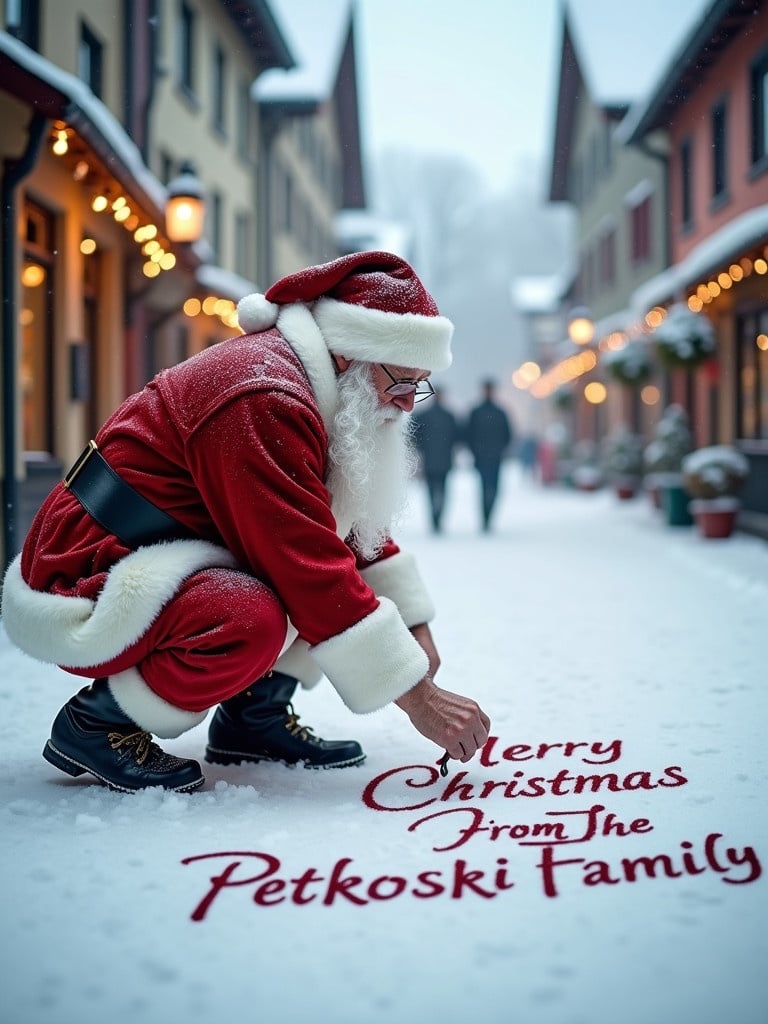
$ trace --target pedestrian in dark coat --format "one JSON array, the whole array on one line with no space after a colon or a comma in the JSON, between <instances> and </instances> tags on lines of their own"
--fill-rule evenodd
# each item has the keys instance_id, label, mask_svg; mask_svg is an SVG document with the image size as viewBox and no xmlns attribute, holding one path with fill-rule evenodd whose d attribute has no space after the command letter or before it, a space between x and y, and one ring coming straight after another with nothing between
<instances>
[{"instance_id":1,"label":"pedestrian in dark coat","mask_svg":"<svg viewBox=\"0 0 768 1024\"><path fill-rule=\"evenodd\" d=\"M454 453L459 434L459 425L455 416L443 403L441 389L435 388L434 400L425 412L415 415L413 422L414 439L420 456L423 475L427 487L433 532L440 532L442 528L442 519L445 505L447 478L453 466Z\"/></svg>"},{"instance_id":2,"label":"pedestrian in dark coat","mask_svg":"<svg viewBox=\"0 0 768 1024\"><path fill-rule=\"evenodd\" d=\"M495 400L495 382L489 379L483 382L483 400L471 410L465 432L466 443L473 456L481 484L481 509L483 529L486 533L490 528L491 517L498 495L499 477L502 460L513 439L513 429L508 415Z\"/></svg>"}]
</instances>

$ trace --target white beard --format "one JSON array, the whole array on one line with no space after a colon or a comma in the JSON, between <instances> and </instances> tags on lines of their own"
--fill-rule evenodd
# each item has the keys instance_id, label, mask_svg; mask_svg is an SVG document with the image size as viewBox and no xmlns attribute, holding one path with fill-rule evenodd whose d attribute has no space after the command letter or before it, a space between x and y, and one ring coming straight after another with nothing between
<instances>
[{"instance_id":1,"label":"white beard","mask_svg":"<svg viewBox=\"0 0 768 1024\"><path fill-rule=\"evenodd\" d=\"M371 367L368 363L354 362L338 378L339 405L330 433L328 474L326 484L332 496L334 516L340 526L349 528L355 548L366 560L374 559L380 552L407 500L408 484L416 463L411 437L409 417L394 405L381 406L371 378Z\"/></svg>"}]
</instances>

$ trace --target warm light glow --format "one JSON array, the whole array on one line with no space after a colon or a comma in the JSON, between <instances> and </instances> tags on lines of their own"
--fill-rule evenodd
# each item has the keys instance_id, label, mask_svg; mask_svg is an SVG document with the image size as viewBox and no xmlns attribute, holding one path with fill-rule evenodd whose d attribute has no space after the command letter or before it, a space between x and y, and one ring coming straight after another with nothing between
<instances>
[{"instance_id":1,"label":"warm light glow","mask_svg":"<svg viewBox=\"0 0 768 1024\"><path fill-rule=\"evenodd\" d=\"M607 396L607 390L604 384L594 381L587 384L584 389L584 398L591 404L600 404L604 402Z\"/></svg>"},{"instance_id":2,"label":"warm light glow","mask_svg":"<svg viewBox=\"0 0 768 1024\"><path fill-rule=\"evenodd\" d=\"M153 240L146 242L142 248L142 254L149 256L156 252L160 249L160 245L158 241L153 239Z\"/></svg>"},{"instance_id":3,"label":"warm light glow","mask_svg":"<svg viewBox=\"0 0 768 1024\"><path fill-rule=\"evenodd\" d=\"M121 209L126 205L127 201L124 196L120 196L114 200L112 204L112 210L117 211Z\"/></svg>"},{"instance_id":4,"label":"warm light glow","mask_svg":"<svg viewBox=\"0 0 768 1024\"><path fill-rule=\"evenodd\" d=\"M659 326L662 323L666 316L666 310L662 307L656 306L647 313L645 317L645 321L648 327L652 330Z\"/></svg>"},{"instance_id":5,"label":"warm light glow","mask_svg":"<svg viewBox=\"0 0 768 1024\"><path fill-rule=\"evenodd\" d=\"M80 250L82 254L87 255L94 253L97 247L95 239L90 238L84 238L80 245Z\"/></svg>"},{"instance_id":6,"label":"warm light glow","mask_svg":"<svg viewBox=\"0 0 768 1024\"><path fill-rule=\"evenodd\" d=\"M135 214L131 214L123 223L123 225L127 230L132 232L137 226L139 222L139 217Z\"/></svg>"},{"instance_id":7,"label":"warm light glow","mask_svg":"<svg viewBox=\"0 0 768 1024\"><path fill-rule=\"evenodd\" d=\"M169 198L166 208L166 228L168 236L171 240L179 243L196 241L201 237L203 229L204 205L201 200L186 196L180 196Z\"/></svg>"},{"instance_id":8,"label":"warm light glow","mask_svg":"<svg viewBox=\"0 0 768 1024\"><path fill-rule=\"evenodd\" d=\"M159 275L161 271L159 264L149 261L143 265L142 271L146 277L153 278Z\"/></svg>"},{"instance_id":9,"label":"warm light glow","mask_svg":"<svg viewBox=\"0 0 768 1024\"><path fill-rule=\"evenodd\" d=\"M66 130L61 130L56 133L56 140L52 146L52 150L57 156L61 156L67 153L68 149L68 139Z\"/></svg>"},{"instance_id":10,"label":"warm light glow","mask_svg":"<svg viewBox=\"0 0 768 1024\"><path fill-rule=\"evenodd\" d=\"M748 276L752 273L753 265L751 259L747 257L743 257L740 261L740 265L744 272L744 276Z\"/></svg>"},{"instance_id":11,"label":"warm light glow","mask_svg":"<svg viewBox=\"0 0 768 1024\"><path fill-rule=\"evenodd\" d=\"M173 253L165 252L160 259L159 262L162 270L171 270L176 264L176 258Z\"/></svg>"},{"instance_id":12,"label":"warm light glow","mask_svg":"<svg viewBox=\"0 0 768 1024\"><path fill-rule=\"evenodd\" d=\"M729 274L724 272L723 272L718 275L718 282L722 288L726 290L732 287L733 282Z\"/></svg>"},{"instance_id":13,"label":"warm light glow","mask_svg":"<svg viewBox=\"0 0 768 1024\"><path fill-rule=\"evenodd\" d=\"M98 195L93 199L91 204L92 208L95 212L102 212L108 207L108 198L104 195Z\"/></svg>"},{"instance_id":14,"label":"warm light glow","mask_svg":"<svg viewBox=\"0 0 768 1024\"><path fill-rule=\"evenodd\" d=\"M23 327L31 326L35 319L33 311L29 308L23 308L19 315L19 324Z\"/></svg>"},{"instance_id":15,"label":"warm light glow","mask_svg":"<svg viewBox=\"0 0 768 1024\"><path fill-rule=\"evenodd\" d=\"M23 285L32 288L37 287L44 282L46 275L45 268L35 263L29 263L22 269L21 280Z\"/></svg>"},{"instance_id":16,"label":"warm light glow","mask_svg":"<svg viewBox=\"0 0 768 1024\"><path fill-rule=\"evenodd\" d=\"M76 165L73 172L73 177L75 181L82 181L87 175L90 169L88 163L84 160L80 160Z\"/></svg>"},{"instance_id":17,"label":"warm light glow","mask_svg":"<svg viewBox=\"0 0 768 1024\"><path fill-rule=\"evenodd\" d=\"M759 349L763 351L768 351L768 335L764 334L759 334L756 339L756 344Z\"/></svg>"},{"instance_id":18,"label":"warm light glow","mask_svg":"<svg viewBox=\"0 0 768 1024\"><path fill-rule=\"evenodd\" d=\"M595 331L595 327L593 322L590 317L583 313L579 313L570 320L568 326L568 333L569 337L575 344L582 345L590 343L594 337Z\"/></svg>"},{"instance_id":19,"label":"warm light glow","mask_svg":"<svg viewBox=\"0 0 768 1024\"><path fill-rule=\"evenodd\" d=\"M760 275L764 275L768 270L768 264L765 259L760 258L754 261L754 271Z\"/></svg>"},{"instance_id":20,"label":"warm light glow","mask_svg":"<svg viewBox=\"0 0 768 1024\"><path fill-rule=\"evenodd\" d=\"M707 286L709 294L712 298L716 298L720 294L721 290L719 284L715 281L710 281Z\"/></svg>"},{"instance_id":21,"label":"warm light glow","mask_svg":"<svg viewBox=\"0 0 768 1024\"><path fill-rule=\"evenodd\" d=\"M692 312L697 313L701 311L703 307L703 303L701 299L698 295L690 296L687 303L689 308Z\"/></svg>"},{"instance_id":22,"label":"warm light glow","mask_svg":"<svg viewBox=\"0 0 768 1024\"><path fill-rule=\"evenodd\" d=\"M547 398L561 385L576 379L594 368L597 363L597 354L590 349L569 357L556 364L531 385L530 392L536 398Z\"/></svg>"},{"instance_id":23,"label":"warm light glow","mask_svg":"<svg viewBox=\"0 0 768 1024\"><path fill-rule=\"evenodd\" d=\"M647 385L642 388L640 395L641 401L648 406L653 406L659 403L661 399L661 394L659 388L654 385Z\"/></svg>"},{"instance_id":24,"label":"warm light glow","mask_svg":"<svg viewBox=\"0 0 768 1024\"><path fill-rule=\"evenodd\" d=\"M729 268L729 272L730 276L734 282L738 282L742 280L744 276L744 271L740 265L736 264L732 264Z\"/></svg>"},{"instance_id":25,"label":"warm light glow","mask_svg":"<svg viewBox=\"0 0 768 1024\"><path fill-rule=\"evenodd\" d=\"M202 309L205 314L210 316L215 315L217 298L214 296L207 296L202 303Z\"/></svg>"},{"instance_id":26,"label":"warm light glow","mask_svg":"<svg viewBox=\"0 0 768 1024\"><path fill-rule=\"evenodd\" d=\"M120 208L114 212L114 219L118 222L122 222L126 221L131 215L131 210L129 206L125 205Z\"/></svg>"},{"instance_id":27,"label":"warm light glow","mask_svg":"<svg viewBox=\"0 0 768 1024\"><path fill-rule=\"evenodd\" d=\"M197 316L201 310L201 303L199 299L194 297L188 299L184 302L183 309L184 313L189 317Z\"/></svg>"},{"instance_id":28,"label":"warm light glow","mask_svg":"<svg viewBox=\"0 0 768 1024\"><path fill-rule=\"evenodd\" d=\"M156 263L159 265L165 254L165 250L158 246L157 250L152 253L150 257L151 261Z\"/></svg>"}]
</instances>

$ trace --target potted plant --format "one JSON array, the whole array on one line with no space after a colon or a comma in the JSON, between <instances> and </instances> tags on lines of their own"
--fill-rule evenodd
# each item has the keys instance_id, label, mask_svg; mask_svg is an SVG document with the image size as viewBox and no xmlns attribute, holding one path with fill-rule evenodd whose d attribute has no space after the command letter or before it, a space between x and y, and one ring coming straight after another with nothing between
<instances>
[{"instance_id":1,"label":"potted plant","mask_svg":"<svg viewBox=\"0 0 768 1024\"><path fill-rule=\"evenodd\" d=\"M643 477L643 458L644 450L642 438L629 430L626 426L622 426L606 438L604 450L604 465L607 477L611 482L617 496L622 500L632 498L639 488Z\"/></svg>"},{"instance_id":2,"label":"potted plant","mask_svg":"<svg viewBox=\"0 0 768 1024\"><path fill-rule=\"evenodd\" d=\"M642 386L651 378L653 371L653 363L646 343L638 341L630 341L621 348L607 351L603 356L602 360L609 376L623 386L630 388L636 388Z\"/></svg>"},{"instance_id":3,"label":"potted plant","mask_svg":"<svg viewBox=\"0 0 768 1024\"><path fill-rule=\"evenodd\" d=\"M745 456L735 448L727 445L716 445L698 449L683 458L682 469L685 487L692 497L690 508L699 531L706 538L726 538L733 532L740 503L737 496L749 473L749 463Z\"/></svg>"},{"instance_id":4,"label":"potted plant","mask_svg":"<svg viewBox=\"0 0 768 1024\"><path fill-rule=\"evenodd\" d=\"M690 525L693 521L688 508L689 497L683 485L682 466L683 458L693 450L693 440L686 411L679 404L671 404L664 412L656 427L653 440L645 449L643 459L646 472L645 484L652 496L656 505L664 511L669 525Z\"/></svg>"},{"instance_id":5,"label":"potted plant","mask_svg":"<svg viewBox=\"0 0 768 1024\"><path fill-rule=\"evenodd\" d=\"M574 445L573 452L573 467L571 473L572 484L579 490L586 491L596 491L603 485L604 477L600 464L597 447L594 442L587 440L581 440Z\"/></svg>"},{"instance_id":6,"label":"potted plant","mask_svg":"<svg viewBox=\"0 0 768 1024\"><path fill-rule=\"evenodd\" d=\"M670 307L664 320L651 334L659 360L670 369L679 368L690 369L712 358L716 350L716 342L714 328L710 320L703 313L694 313L684 304L675 304Z\"/></svg>"}]
</instances>

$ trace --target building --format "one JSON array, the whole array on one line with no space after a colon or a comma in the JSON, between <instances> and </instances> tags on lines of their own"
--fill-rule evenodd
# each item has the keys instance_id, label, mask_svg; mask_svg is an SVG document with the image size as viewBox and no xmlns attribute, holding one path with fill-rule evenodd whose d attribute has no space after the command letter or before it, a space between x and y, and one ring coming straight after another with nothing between
<instances>
[{"instance_id":1,"label":"building","mask_svg":"<svg viewBox=\"0 0 768 1024\"><path fill-rule=\"evenodd\" d=\"M269 282L306 266L334 259L347 247L339 234L337 217L340 211L364 211L366 204L362 160L356 64L354 10L350 0L327 0L321 5L312 0L271 0L279 20L297 56L297 66L291 70L273 70L256 80L254 90L261 116L261 163L259 207L264 213L259 241L259 279Z\"/></svg>"},{"instance_id":2,"label":"building","mask_svg":"<svg viewBox=\"0 0 768 1024\"><path fill-rule=\"evenodd\" d=\"M262 0L27 0L3 5L0 15L0 150L3 206L0 256L3 321L2 410L3 562L12 559L41 500L116 405L159 370L237 332L236 301L298 263L338 255L333 221L343 207L364 203L357 120L353 27L348 4L337 46L329 56L331 93L315 96L305 115L280 119L279 146L296 150L298 188L284 189L280 203L285 228L273 236L275 210L263 148L277 107L267 100L262 114L255 85L266 72L286 73L299 65L273 3ZM203 231L184 237L173 232L169 199L188 192L187 213L196 207L195 192L205 198ZM312 221L304 198L310 195L323 216Z\"/></svg>"},{"instance_id":3,"label":"building","mask_svg":"<svg viewBox=\"0 0 768 1024\"><path fill-rule=\"evenodd\" d=\"M633 110L619 130L627 146L643 146L659 129L665 132L669 188L670 266L635 291L632 304L640 316L653 307L683 300L694 311L703 311L717 329L717 362L692 373L675 372L671 381L670 397L689 408L698 444L735 443L750 460L750 475L742 500L739 526L768 535L768 4L763 0L714 0L675 53L648 99Z\"/></svg>"}]
</instances>

